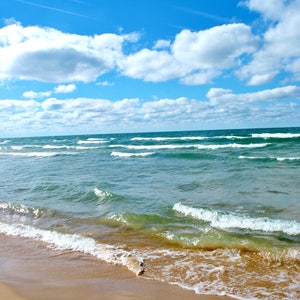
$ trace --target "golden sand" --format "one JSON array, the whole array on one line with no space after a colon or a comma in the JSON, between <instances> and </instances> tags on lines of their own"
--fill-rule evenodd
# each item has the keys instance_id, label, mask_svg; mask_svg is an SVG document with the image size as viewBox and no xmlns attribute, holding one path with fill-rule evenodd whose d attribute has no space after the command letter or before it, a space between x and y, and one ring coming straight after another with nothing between
<instances>
[{"instance_id":1,"label":"golden sand","mask_svg":"<svg viewBox=\"0 0 300 300\"><path fill-rule=\"evenodd\" d=\"M109 299L112 300L131 299L152 300L161 299L188 300L198 299L215 300L220 299L225 300L231 298L227 297L198 295L191 291L186 290L179 287L156 281L144 279L142 276L136 277L133 273L122 267L104 263L91 256L75 252L60 251L47 248L44 244L27 239L22 238L10 237L0 234L0 299L17 300L83 300Z\"/></svg>"}]
</instances>

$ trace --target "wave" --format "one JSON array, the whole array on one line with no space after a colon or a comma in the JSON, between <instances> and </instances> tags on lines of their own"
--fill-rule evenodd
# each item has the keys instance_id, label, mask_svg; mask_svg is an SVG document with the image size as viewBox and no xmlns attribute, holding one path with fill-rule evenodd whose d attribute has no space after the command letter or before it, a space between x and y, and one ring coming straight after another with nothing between
<instances>
[{"instance_id":1,"label":"wave","mask_svg":"<svg viewBox=\"0 0 300 300\"><path fill-rule=\"evenodd\" d=\"M300 223L293 220L287 220L271 219L267 217L252 217L244 215L240 215L233 213L216 211L203 208L195 208L184 205L181 203L177 203L173 206L173 210L174 210L182 214L205 222L209 222L213 227L221 229L228 229L232 228L243 229L247 229L256 231L271 232L281 232L285 233L289 235L300 235Z\"/></svg>"},{"instance_id":2,"label":"wave","mask_svg":"<svg viewBox=\"0 0 300 300\"><path fill-rule=\"evenodd\" d=\"M18 236L44 242L54 249L61 250L68 250L77 251L82 253L89 254L99 259L109 263L126 266L131 271L140 276L144 271L144 265L143 258L133 251L129 251L117 246L96 243L94 239L88 237L84 237L78 234L71 234L61 233L54 231L39 229L32 226L17 224L7 224L0 222L0 232L12 236Z\"/></svg>"},{"instance_id":3,"label":"wave","mask_svg":"<svg viewBox=\"0 0 300 300\"><path fill-rule=\"evenodd\" d=\"M300 160L300 157L272 157L274 156L266 157L249 156L239 156L239 159L243 159L256 160L268 160L285 161L296 161Z\"/></svg>"},{"instance_id":4,"label":"wave","mask_svg":"<svg viewBox=\"0 0 300 300\"><path fill-rule=\"evenodd\" d=\"M198 140L204 140L209 138L210 137L198 136L186 136L184 137L137 137L131 138L131 141L167 141L172 141L177 140L181 141Z\"/></svg>"},{"instance_id":5,"label":"wave","mask_svg":"<svg viewBox=\"0 0 300 300\"><path fill-rule=\"evenodd\" d=\"M197 148L200 149L209 149L213 150L231 148L261 148L265 147L269 145L269 143L258 143L244 144L240 144L232 143L234 144L216 145L198 145Z\"/></svg>"},{"instance_id":6,"label":"wave","mask_svg":"<svg viewBox=\"0 0 300 300\"><path fill-rule=\"evenodd\" d=\"M41 148L48 150L49 149L70 149L81 150L98 149L103 147L87 146L76 146L60 145L46 145Z\"/></svg>"},{"instance_id":7,"label":"wave","mask_svg":"<svg viewBox=\"0 0 300 300\"><path fill-rule=\"evenodd\" d=\"M131 141L156 141L160 142L165 141L193 141L201 140L199 141L210 139L227 139L231 140L236 139L247 139L250 137L248 136L241 136L231 135L227 135L225 136L193 136L173 137L137 137L131 138Z\"/></svg>"},{"instance_id":8,"label":"wave","mask_svg":"<svg viewBox=\"0 0 300 300\"><path fill-rule=\"evenodd\" d=\"M3 140L5 141L1 141L0 144L0 145L4 145L10 142L10 140Z\"/></svg>"},{"instance_id":9,"label":"wave","mask_svg":"<svg viewBox=\"0 0 300 300\"><path fill-rule=\"evenodd\" d=\"M235 139L247 139L250 137L246 136L239 136L231 135L228 135L224 136L216 136L211 138L226 139L232 140Z\"/></svg>"},{"instance_id":10,"label":"wave","mask_svg":"<svg viewBox=\"0 0 300 300\"><path fill-rule=\"evenodd\" d=\"M195 148L201 150L207 149L208 150L213 150L231 148L258 148L265 147L270 144L268 143L264 143L242 144L238 144L235 143L231 144L219 144L213 145L215 144L205 145L196 144L186 145L176 145L172 144L160 145L110 145L111 148L126 148L132 150L155 150L174 149L190 149Z\"/></svg>"},{"instance_id":11,"label":"wave","mask_svg":"<svg viewBox=\"0 0 300 300\"><path fill-rule=\"evenodd\" d=\"M155 154L155 152L151 152L135 153L127 153L114 151L111 154L112 156L119 157L127 158L132 157L141 157L150 156L154 154Z\"/></svg>"},{"instance_id":12,"label":"wave","mask_svg":"<svg viewBox=\"0 0 300 300\"><path fill-rule=\"evenodd\" d=\"M76 143L79 144L103 144L108 142L110 141L106 139L96 138L89 138L86 140L80 140Z\"/></svg>"},{"instance_id":13,"label":"wave","mask_svg":"<svg viewBox=\"0 0 300 300\"><path fill-rule=\"evenodd\" d=\"M262 138L266 139L271 138L283 138L281 139L288 138L298 138L300 137L300 133L266 133L254 134L254 132L251 136L254 138Z\"/></svg>"},{"instance_id":14,"label":"wave","mask_svg":"<svg viewBox=\"0 0 300 300\"><path fill-rule=\"evenodd\" d=\"M11 203L7 203L3 202L5 203L0 203L0 211L2 211L10 214L13 213L32 216L36 218L47 215L48 216L53 214L54 213L50 210L45 208L39 208L29 207L25 205L21 204Z\"/></svg>"},{"instance_id":15,"label":"wave","mask_svg":"<svg viewBox=\"0 0 300 300\"><path fill-rule=\"evenodd\" d=\"M75 155L78 153L72 152L21 152L2 152L0 155L14 156L17 157L50 157L64 155Z\"/></svg>"},{"instance_id":16,"label":"wave","mask_svg":"<svg viewBox=\"0 0 300 300\"><path fill-rule=\"evenodd\" d=\"M112 197L113 196L112 193L108 192L109 191L104 191L97 188L94 188L93 191L94 193L97 197L98 198L101 200L103 200L108 197Z\"/></svg>"},{"instance_id":17,"label":"wave","mask_svg":"<svg viewBox=\"0 0 300 300\"><path fill-rule=\"evenodd\" d=\"M13 150L20 151L27 148L42 148L42 146L40 145L18 145L16 146L11 146L9 147Z\"/></svg>"}]
</instances>

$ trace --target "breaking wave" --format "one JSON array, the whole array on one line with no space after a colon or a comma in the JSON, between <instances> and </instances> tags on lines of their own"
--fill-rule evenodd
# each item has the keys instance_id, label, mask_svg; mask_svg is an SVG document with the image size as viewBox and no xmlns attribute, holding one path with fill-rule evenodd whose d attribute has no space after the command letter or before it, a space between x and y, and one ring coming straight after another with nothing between
<instances>
[{"instance_id":1,"label":"breaking wave","mask_svg":"<svg viewBox=\"0 0 300 300\"><path fill-rule=\"evenodd\" d=\"M96 195L98 199L103 200L108 197L114 196L111 194L113 193L111 193L108 191L104 191L97 188L94 188L93 191L95 195Z\"/></svg>"},{"instance_id":2,"label":"breaking wave","mask_svg":"<svg viewBox=\"0 0 300 300\"><path fill-rule=\"evenodd\" d=\"M127 158L134 157L141 157L150 156L154 154L155 154L155 152L151 152L135 153L129 153L113 151L111 154L111 156Z\"/></svg>"},{"instance_id":3,"label":"breaking wave","mask_svg":"<svg viewBox=\"0 0 300 300\"><path fill-rule=\"evenodd\" d=\"M300 134L298 133L264 133L254 134L254 132L251 136L254 138L262 138L266 139L271 138L283 138L281 139L290 138L299 138L300 136Z\"/></svg>"},{"instance_id":4,"label":"breaking wave","mask_svg":"<svg viewBox=\"0 0 300 300\"><path fill-rule=\"evenodd\" d=\"M275 156L265 157L249 156L239 156L240 159L258 160L268 160L285 161L299 161L300 159L300 157L273 157Z\"/></svg>"},{"instance_id":5,"label":"breaking wave","mask_svg":"<svg viewBox=\"0 0 300 300\"><path fill-rule=\"evenodd\" d=\"M300 235L300 223L293 220L287 220L271 219L267 217L252 217L244 215L240 215L233 213L221 212L207 209L203 208L195 208L184 205L181 203L177 203L173 206L173 210L174 210L186 216L189 216L195 219L210 223L213 227L221 229L227 229L231 228L246 229L257 231L272 232L281 232L285 233L289 235Z\"/></svg>"},{"instance_id":6,"label":"breaking wave","mask_svg":"<svg viewBox=\"0 0 300 300\"><path fill-rule=\"evenodd\" d=\"M60 250L71 250L80 252L94 256L103 261L114 264L126 266L131 271L139 275L143 273L144 269L143 259L136 253L126 250L121 247L103 244L99 244L93 239L88 237L84 237L78 234L65 234L54 231L45 230L26 225L18 225L14 224L10 225L0 222L0 232L12 236L18 236L44 242L50 247Z\"/></svg>"},{"instance_id":7,"label":"breaking wave","mask_svg":"<svg viewBox=\"0 0 300 300\"><path fill-rule=\"evenodd\" d=\"M19 157L50 157L64 155L75 155L78 153L72 152L2 152L0 155L12 156Z\"/></svg>"},{"instance_id":8,"label":"breaking wave","mask_svg":"<svg viewBox=\"0 0 300 300\"><path fill-rule=\"evenodd\" d=\"M266 143L262 143L244 144L238 144L235 143L231 144L220 144L212 145L214 144L208 145L195 144L185 145L176 145L172 144L160 145L110 145L110 147L119 148L125 148L133 150L154 150L175 149L182 149L195 148L201 150L203 149L212 150L231 148L258 148L265 147L270 144Z\"/></svg>"}]
</instances>

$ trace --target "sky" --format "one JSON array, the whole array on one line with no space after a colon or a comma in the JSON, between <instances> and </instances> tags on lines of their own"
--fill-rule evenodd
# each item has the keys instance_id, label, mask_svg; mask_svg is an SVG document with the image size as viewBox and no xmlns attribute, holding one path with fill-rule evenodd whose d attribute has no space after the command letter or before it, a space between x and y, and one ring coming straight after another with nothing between
<instances>
[{"instance_id":1,"label":"sky","mask_svg":"<svg viewBox=\"0 0 300 300\"><path fill-rule=\"evenodd\" d=\"M63 0L12 0L0 2L0 137L138 132L194 130L300 126L300 0L233 0L229 1L215 0L208 1L182 0Z\"/></svg>"}]
</instances>

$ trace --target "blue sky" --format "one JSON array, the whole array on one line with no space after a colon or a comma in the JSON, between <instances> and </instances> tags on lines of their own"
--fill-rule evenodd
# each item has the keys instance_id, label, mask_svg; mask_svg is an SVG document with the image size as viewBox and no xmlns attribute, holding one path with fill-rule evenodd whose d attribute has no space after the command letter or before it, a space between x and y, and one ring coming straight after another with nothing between
<instances>
[{"instance_id":1,"label":"blue sky","mask_svg":"<svg viewBox=\"0 0 300 300\"><path fill-rule=\"evenodd\" d=\"M124 0L99 1L95 0L12 0L0 2L0 137L125 132L218 129L260 127L300 126L300 0L257 0L227 1L162 0L158 1Z\"/></svg>"}]
</instances>

